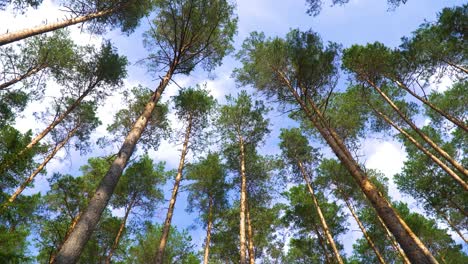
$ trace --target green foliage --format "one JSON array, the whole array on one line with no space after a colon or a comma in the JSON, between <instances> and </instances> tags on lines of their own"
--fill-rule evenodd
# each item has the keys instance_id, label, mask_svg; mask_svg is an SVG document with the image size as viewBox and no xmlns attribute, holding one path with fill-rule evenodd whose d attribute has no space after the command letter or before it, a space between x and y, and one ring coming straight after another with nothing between
<instances>
[{"instance_id":1,"label":"green foliage","mask_svg":"<svg viewBox=\"0 0 468 264\"><path fill-rule=\"evenodd\" d=\"M231 43L237 27L237 19L234 13L234 6L226 0L178 0L174 1L166 0L160 0L156 2L156 15L152 22L151 29L144 34L144 44L151 53L149 57L148 65L150 69L157 71L166 68L174 67L174 73L189 74L200 62L205 70L211 70L215 67L221 64L221 59L233 50Z\"/></svg>"},{"instance_id":2,"label":"green foliage","mask_svg":"<svg viewBox=\"0 0 468 264\"><path fill-rule=\"evenodd\" d=\"M14 122L17 115L24 110L28 102L29 98L28 94L24 92L20 91L10 91L12 92L6 91L8 92L0 93L0 128L4 127L8 124L10 124Z\"/></svg>"},{"instance_id":3,"label":"green foliage","mask_svg":"<svg viewBox=\"0 0 468 264\"><path fill-rule=\"evenodd\" d=\"M152 91L148 88L139 86L131 89L131 95L126 91L124 91L124 95L127 107L122 109L117 112L112 123L107 127L107 131L115 136L113 140L122 140L130 131L133 124L143 111L147 103L151 99ZM161 140L167 138L170 132L169 127L169 120L167 119L168 109L167 104L158 104L153 112L151 117L148 121L147 128L144 130L140 139L140 145L145 149L151 149L149 148L157 149Z\"/></svg>"},{"instance_id":4,"label":"green foliage","mask_svg":"<svg viewBox=\"0 0 468 264\"><path fill-rule=\"evenodd\" d=\"M154 262L156 258L156 252L155 247L159 242L161 235L162 226L155 224L146 223L146 224L142 233L137 235L135 244L130 249L127 256L126 263L145 264ZM200 262L197 255L194 251L194 246L191 238L186 230L181 232L171 226L170 235L165 250L165 257L163 263L166 264L174 263L189 264L199 264Z\"/></svg>"},{"instance_id":5,"label":"green foliage","mask_svg":"<svg viewBox=\"0 0 468 264\"><path fill-rule=\"evenodd\" d=\"M0 0L0 10L5 10L8 6L13 5L14 10L22 13L24 12L26 8L30 7L37 8L42 2L42 0Z\"/></svg>"},{"instance_id":6,"label":"green foliage","mask_svg":"<svg viewBox=\"0 0 468 264\"><path fill-rule=\"evenodd\" d=\"M300 128L294 128L290 129L281 129L280 137L281 141L279 145L282 152L283 159L287 164L293 168L293 173L297 175L295 182L303 182L303 181L300 169L298 165L299 162L305 165L311 165L317 161L320 157L318 150L311 147L308 140L301 132Z\"/></svg>"},{"instance_id":7,"label":"green foliage","mask_svg":"<svg viewBox=\"0 0 468 264\"><path fill-rule=\"evenodd\" d=\"M307 7L307 14L311 16L318 16L322 10L323 0L306 0ZM387 0L390 9L393 9L397 7L402 4L406 4L407 0ZM343 5L347 4L350 0L332 0L331 2L332 6L337 5Z\"/></svg>"},{"instance_id":8,"label":"green foliage","mask_svg":"<svg viewBox=\"0 0 468 264\"><path fill-rule=\"evenodd\" d=\"M461 120L467 120L468 116L468 107L466 103L463 103L468 101L468 81L461 81L452 85L452 87L445 91L441 93L437 92L432 92L429 96L429 101L434 104L438 106L441 110ZM426 113L434 124L434 127L442 127L444 118L437 113L433 110L426 106Z\"/></svg>"}]
</instances>

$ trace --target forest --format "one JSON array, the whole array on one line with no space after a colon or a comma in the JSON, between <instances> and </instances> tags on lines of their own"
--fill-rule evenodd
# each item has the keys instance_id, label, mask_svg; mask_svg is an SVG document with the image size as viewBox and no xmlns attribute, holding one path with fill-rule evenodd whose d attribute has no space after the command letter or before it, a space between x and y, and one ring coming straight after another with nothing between
<instances>
[{"instance_id":1,"label":"forest","mask_svg":"<svg viewBox=\"0 0 468 264\"><path fill-rule=\"evenodd\" d=\"M383 0L249 0L0 0L0 263L167 264L303 264L316 263L339 264L375 263L382 264L468 264L468 4L463 1Z\"/></svg>"}]
</instances>

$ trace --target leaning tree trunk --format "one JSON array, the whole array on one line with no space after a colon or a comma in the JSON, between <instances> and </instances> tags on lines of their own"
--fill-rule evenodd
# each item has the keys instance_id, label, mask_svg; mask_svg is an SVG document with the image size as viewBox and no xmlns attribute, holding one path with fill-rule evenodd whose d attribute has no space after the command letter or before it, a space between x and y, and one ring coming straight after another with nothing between
<instances>
[{"instance_id":1,"label":"leaning tree trunk","mask_svg":"<svg viewBox=\"0 0 468 264\"><path fill-rule=\"evenodd\" d=\"M180 183L182 179L182 175L185 164L185 159L189 149L188 148L189 141L192 128L192 118L190 115L185 133L185 137L182 150L177 173L174 184L168 210L164 224L160 241L158 249L155 264L163 264L164 254L171 225L172 218Z\"/></svg>"},{"instance_id":2,"label":"leaning tree trunk","mask_svg":"<svg viewBox=\"0 0 468 264\"><path fill-rule=\"evenodd\" d=\"M119 6L114 8L113 8L93 13L86 15L73 18L54 23L38 26L33 28L25 29L14 32L4 34L0 36L0 46L30 37L63 28L80 23L82 23L94 19L106 16L116 11L123 6Z\"/></svg>"},{"instance_id":3,"label":"leaning tree trunk","mask_svg":"<svg viewBox=\"0 0 468 264\"><path fill-rule=\"evenodd\" d=\"M62 248L64 241L66 241L75 227L81 215L81 212L79 212L76 216L72 218L72 221L64 237L59 245L56 250L56 252L51 254L49 258L49 264L55 263L54 262L56 256L56 253Z\"/></svg>"},{"instance_id":4,"label":"leaning tree trunk","mask_svg":"<svg viewBox=\"0 0 468 264\"><path fill-rule=\"evenodd\" d=\"M462 66L456 64L448 60L444 59L442 59L442 61L455 68L459 70L460 71L465 72L463 73L468 74L468 69L467 69Z\"/></svg>"},{"instance_id":5,"label":"leaning tree trunk","mask_svg":"<svg viewBox=\"0 0 468 264\"><path fill-rule=\"evenodd\" d=\"M15 200L22 192L34 179L44 168L48 163L50 160L54 158L56 154L70 139L75 133L78 129L80 125L78 125L70 131L68 133L65 139L62 140L59 144L55 146L53 150L36 169L17 189L3 206L5 207L14 202Z\"/></svg>"},{"instance_id":6,"label":"leaning tree trunk","mask_svg":"<svg viewBox=\"0 0 468 264\"><path fill-rule=\"evenodd\" d=\"M250 264L255 264L255 252L254 248L253 231L250 216L250 211L249 206L247 201L246 210L246 221L247 225L248 243L249 263Z\"/></svg>"},{"instance_id":7,"label":"leaning tree trunk","mask_svg":"<svg viewBox=\"0 0 468 264\"><path fill-rule=\"evenodd\" d=\"M0 84L0 90L4 90L13 85L29 77L46 68L47 68L47 64L43 64L32 68L27 71L27 72L12 79L4 83Z\"/></svg>"},{"instance_id":8,"label":"leaning tree trunk","mask_svg":"<svg viewBox=\"0 0 468 264\"><path fill-rule=\"evenodd\" d=\"M298 165L300 169L302 175L306 183L309 192L312 198L313 202L321 223L326 238L328 242L332 248L333 252L338 263L343 264L345 264L344 263L334 240L324 216L322 212L321 208L315 195L314 190L309 179L304 167L301 161L297 161Z\"/></svg>"},{"instance_id":9,"label":"leaning tree trunk","mask_svg":"<svg viewBox=\"0 0 468 264\"><path fill-rule=\"evenodd\" d=\"M209 258L209 253L211 237L211 231L213 223L213 201L212 197L209 197L209 205L208 220L206 238L205 242L204 255L204 264L208 264Z\"/></svg>"},{"instance_id":10,"label":"leaning tree trunk","mask_svg":"<svg viewBox=\"0 0 468 264\"><path fill-rule=\"evenodd\" d=\"M468 192L468 184L462 179L449 167L436 156L429 151L407 132L396 124L390 118L380 111L379 111L369 104L375 113L383 119L403 135L411 142L421 151L426 155L438 165L463 188Z\"/></svg>"},{"instance_id":11,"label":"leaning tree trunk","mask_svg":"<svg viewBox=\"0 0 468 264\"><path fill-rule=\"evenodd\" d=\"M397 253L398 253L404 264L411 264L410 260L408 258L405 253L401 248L396 241L394 237L390 231L385 225L385 224L382 219L378 216L377 217L379 222L381 226L384 230L387 238L390 242L391 245Z\"/></svg>"},{"instance_id":12,"label":"leaning tree trunk","mask_svg":"<svg viewBox=\"0 0 468 264\"><path fill-rule=\"evenodd\" d=\"M401 82L396 79L392 78L389 78L394 82L400 87L422 102L435 111L457 126L462 129L466 132L468 132L468 126L461 120L453 116L431 103L431 102L420 96L413 91L407 86Z\"/></svg>"},{"instance_id":13,"label":"leaning tree trunk","mask_svg":"<svg viewBox=\"0 0 468 264\"><path fill-rule=\"evenodd\" d=\"M313 224L313 228L316 233L319 244L323 251L325 258L325 262L328 264L329 264L333 263L331 259L332 259L326 246L326 244L322 236L319 231L318 225L317 224Z\"/></svg>"},{"instance_id":14,"label":"leaning tree trunk","mask_svg":"<svg viewBox=\"0 0 468 264\"><path fill-rule=\"evenodd\" d=\"M350 173L358 185L369 200L379 216L381 216L387 226L395 236L399 243L400 243L410 259L415 263L438 263L431 253L393 208L383 195L367 177L365 173L360 167L334 129L327 125L325 120L316 105L311 102L310 105L316 115L313 114L282 72L278 72L280 79L281 77L288 88L301 108L318 131L331 148L335 154Z\"/></svg>"},{"instance_id":15,"label":"leaning tree trunk","mask_svg":"<svg viewBox=\"0 0 468 264\"><path fill-rule=\"evenodd\" d=\"M105 176L101 181L96 191L72 232L61 248L56 257L54 263L75 263L80 255L86 243L89 239L95 228L102 214L110 199L122 173L128 162L142 133L146 127L147 123L151 116L160 97L171 78L177 63L175 61L163 78L150 100L145 107L143 112L133 125L131 130L125 139L120 150Z\"/></svg>"},{"instance_id":16,"label":"leaning tree trunk","mask_svg":"<svg viewBox=\"0 0 468 264\"><path fill-rule=\"evenodd\" d=\"M240 151L241 183L240 206L240 264L246 264L246 226L245 228L246 220L246 207L247 191L247 187L245 167L245 154L244 143L242 137L240 137Z\"/></svg>"},{"instance_id":17,"label":"leaning tree trunk","mask_svg":"<svg viewBox=\"0 0 468 264\"><path fill-rule=\"evenodd\" d=\"M365 80L375 89L394 110L422 139L426 142L438 153L443 157L459 171L465 176L468 176L468 170L466 169L435 143L425 134L408 118L406 116L390 98L374 83L370 79Z\"/></svg>"},{"instance_id":18,"label":"leaning tree trunk","mask_svg":"<svg viewBox=\"0 0 468 264\"><path fill-rule=\"evenodd\" d=\"M386 264L386 263L384 259L375 245L373 241L367 232L364 226L360 220L347 196L346 198L346 196L345 195L344 200L348 208L352 215L362 232L369 245L375 253L378 260L380 264Z\"/></svg>"},{"instance_id":19,"label":"leaning tree trunk","mask_svg":"<svg viewBox=\"0 0 468 264\"><path fill-rule=\"evenodd\" d=\"M110 264L111 263L111 259L114 253L118 246L121 237L125 228L126 223L130 212L133 207L134 203L135 205L136 197L137 193L134 193L126 210L118 231L113 244L110 250L105 262L106 264Z\"/></svg>"},{"instance_id":20,"label":"leaning tree trunk","mask_svg":"<svg viewBox=\"0 0 468 264\"><path fill-rule=\"evenodd\" d=\"M468 241L463 234L449 218L447 215L435 206L430 203L430 205L434 210L438 216L442 218L451 228L454 232L456 232L459 237L466 243L468 244ZM427 202L427 199L426 200Z\"/></svg>"}]
</instances>

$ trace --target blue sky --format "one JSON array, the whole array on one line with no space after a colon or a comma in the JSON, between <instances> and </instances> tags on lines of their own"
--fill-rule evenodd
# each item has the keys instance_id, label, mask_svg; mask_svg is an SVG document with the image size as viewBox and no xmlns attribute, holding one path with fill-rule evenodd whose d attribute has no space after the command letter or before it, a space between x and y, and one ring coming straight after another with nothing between
<instances>
[{"instance_id":1,"label":"blue sky","mask_svg":"<svg viewBox=\"0 0 468 264\"><path fill-rule=\"evenodd\" d=\"M238 31L234 44L237 49L252 31L262 31L268 36L283 36L291 29L312 30L318 32L324 41L333 41L341 44L346 48L353 44L363 44L378 41L390 46L399 46L401 37L407 36L426 20L431 21L436 20L436 15L443 7L463 4L466 1L434 1L412 0L393 11L388 11L386 0L351 0L349 4L342 6L329 7L330 3L326 0L321 15L312 18L305 13L306 7L305 0L238 0L237 5L237 13L239 18ZM140 83L153 89L157 84L157 76L148 74L145 68L133 64L147 55L142 43L142 33L148 28L147 21L143 18L141 27L128 37L117 32L110 32L103 37L111 40L121 54L126 55L132 64L129 68L129 74L126 82L126 90ZM380 139L370 138L362 142L363 160L367 166L381 170L390 178L399 171L405 158L405 153L400 144L390 138ZM230 76L233 69L241 65L230 56L224 59L224 64L213 72L215 78L211 80L207 78L207 73L197 70L190 76L178 76L174 78L180 86L191 86L205 82L214 95L220 102L224 102L224 95L239 92ZM46 18L50 21L63 17L57 6L49 0L45 0L42 8L15 17L8 12L0 12L0 31L19 29L34 24L39 24ZM87 158L108 153L114 149L109 148L104 150L99 149L85 157L81 157L73 151L65 160L56 160L47 167L50 176L54 171L65 171L78 176L77 168L86 163ZM263 154L276 154L280 127L290 127L296 125L285 116L273 111L270 115L272 126L272 132L262 148ZM169 168L175 168L178 163L180 146L169 142L164 142L158 151L151 153L153 160L165 160ZM100 108L100 116L105 124L97 130L94 139L105 134L105 125L110 122L115 112L119 110L120 98L117 94L108 100L104 107ZM181 192L176 207L173 223L179 227L187 227L193 224L194 215L189 215L184 211L186 204L186 194ZM42 109L42 104L33 104L24 112L24 118L17 121L16 126L23 131L30 129L41 129L42 125L31 118L31 113ZM80 44L100 44L102 37L91 36L81 32L77 27L72 27L72 36ZM350 253L353 239L361 235L357 232L351 232L343 238L346 253ZM36 180L36 187L29 192L47 191L46 176L42 176ZM205 230L196 229L190 231L196 243L201 246ZM163 96L163 100L168 100L177 90L177 86L170 85ZM397 199L411 200L401 196L391 184L391 191ZM156 219L160 222L164 219L166 210L161 208ZM172 181L171 180L166 187L166 198L169 198ZM52 84L46 94L53 95L57 88ZM173 116L172 121L175 126L181 126ZM349 229L357 230L352 224Z\"/></svg>"}]
</instances>

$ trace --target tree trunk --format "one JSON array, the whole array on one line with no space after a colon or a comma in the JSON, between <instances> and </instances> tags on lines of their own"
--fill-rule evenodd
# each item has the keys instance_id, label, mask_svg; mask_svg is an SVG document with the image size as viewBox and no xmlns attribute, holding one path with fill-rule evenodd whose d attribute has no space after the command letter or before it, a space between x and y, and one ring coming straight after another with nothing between
<instances>
[{"instance_id":1,"label":"tree trunk","mask_svg":"<svg viewBox=\"0 0 468 264\"><path fill-rule=\"evenodd\" d=\"M351 154L335 131L331 127L322 125L326 122L323 118L319 119L316 118L322 116L320 112L314 104L310 104L317 116L314 116L310 110L292 86L287 78L281 73L279 73L284 82L287 86L304 112L342 163L348 170L355 180L358 185L369 200L379 216L381 216L387 226L395 236L399 243L400 243L410 259L415 263L438 263L430 252L393 208L383 195L370 181L354 159Z\"/></svg>"},{"instance_id":2,"label":"tree trunk","mask_svg":"<svg viewBox=\"0 0 468 264\"><path fill-rule=\"evenodd\" d=\"M158 248L157 255L155 263L158 264L163 264L164 257L164 253L168 238L171 225L172 218L180 183L182 179L182 175L185 164L185 158L188 151L188 147L192 126L192 117L190 116L187 126L180 160L177 173L174 184L168 210L164 224L161 237L160 243Z\"/></svg>"},{"instance_id":3,"label":"tree trunk","mask_svg":"<svg viewBox=\"0 0 468 264\"><path fill-rule=\"evenodd\" d=\"M62 248L64 241L66 241L71 233L75 227L81 215L81 212L76 215L76 216L72 218L72 220L71 224L67 230L67 231L61 243L57 248L56 252L54 253L53 251L50 255L49 262L49 264L52 264L56 256L56 253Z\"/></svg>"},{"instance_id":4,"label":"tree trunk","mask_svg":"<svg viewBox=\"0 0 468 264\"><path fill-rule=\"evenodd\" d=\"M125 212L124 218L123 218L113 244L110 250L105 262L106 264L110 264L111 263L111 259L114 253L117 248L121 237L125 228L126 222L130 212L133 207L134 204L136 199L136 193L134 193L127 208Z\"/></svg>"},{"instance_id":5,"label":"tree trunk","mask_svg":"<svg viewBox=\"0 0 468 264\"><path fill-rule=\"evenodd\" d=\"M468 184L462 179L449 167L444 163L436 156L434 155L422 145L408 133L403 129L401 128L396 124L387 116L370 105L374 112L402 134L420 150L438 165L459 184L462 185L460 186L466 190L464 191L468 191Z\"/></svg>"},{"instance_id":6,"label":"tree trunk","mask_svg":"<svg viewBox=\"0 0 468 264\"><path fill-rule=\"evenodd\" d=\"M209 258L210 241L211 237L211 231L213 223L212 215L212 211L213 203L212 197L209 197L209 206L208 221L206 237L205 243L204 256L204 264L208 264Z\"/></svg>"},{"instance_id":7,"label":"tree trunk","mask_svg":"<svg viewBox=\"0 0 468 264\"><path fill-rule=\"evenodd\" d=\"M4 83L0 84L0 90L4 90L12 85L17 83L29 77L46 68L48 66L46 65L40 65L30 69L25 73L21 75L20 75L13 79Z\"/></svg>"},{"instance_id":8,"label":"tree trunk","mask_svg":"<svg viewBox=\"0 0 468 264\"><path fill-rule=\"evenodd\" d=\"M389 229L385 226L385 224L382 219L378 216L377 217L379 222L384 230L386 235L392 246L402 259L403 263L407 264L411 264L410 260L408 258L405 253L398 244L395 240Z\"/></svg>"},{"instance_id":9,"label":"tree trunk","mask_svg":"<svg viewBox=\"0 0 468 264\"><path fill-rule=\"evenodd\" d=\"M468 127L464 122L442 110L424 98L420 96L413 91L411 89L401 82L393 78L389 78L394 82L400 87L425 104L432 109L460 128L464 130L466 132L468 132Z\"/></svg>"},{"instance_id":10,"label":"tree trunk","mask_svg":"<svg viewBox=\"0 0 468 264\"><path fill-rule=\"evenodd\" d=\"M59 144L55 146L53 150L36 169L17 189L3 206L4 207L5 207L14 202L15 200L22 192L34 179L44 168L52 158L54 158L56 154L70 139L75 133L78 129L80 125L78 125L70 131L68 133L65 139L62 140Z\"/></svg>"},{"instance_id":11,"label":"tree trunk","mask_svg":"<svg viewBox=\"0 0 468 264\"><path fill-rule=\"evenodd\" d=\"M246 204L247 194L245 166L245 156L244 143L242 137L240 137L240 151L241 181L240 209L240 264L246 264L246 226L245 228L246 220Z\"/></svg>"},{"instance_id":12,"label":"tree trunk","mask_svg":"<svg viewBox=\"0 0 468 264\"><path fill-rule=\"evenodd\" d=\"M431 205L434 210L435 210L437 215L445 220L446 223L450 226L453 231L457 233L457 234L464 242L468 244L468 242L466 238L465 238L463 234L455 225L445 214L434 206Z\"/></svg>"},{"instance_id":13,"label":"tree trunk","mask_svg":"<svg viewBox=\"0 0 468 264\"><path fill-rule=\"evenodd\" d=\"M387 264L386 263L384 259L375 245L373 241L368 234L364 226L360 220L355 212L351 203L346 196L345 198L344 196L344 200L347 206L353 217L357 223L363 234L369 245L372 249L376 255L377 259L378 259L379 263L383 264Z\"/></svg>"},{"instance_id":14,"label":"tree trunk","mask_svg":"<svg viewBox=\"0 0 468 264\"><path fill-rule=\"evenodd\" d=\"M114 8L105 10L93 13L86 15L73 18L54 23L38 26L33 28L25 29L14 32L4 34L0 36L0 46L30 37L63 28L80 23L85 22L90 20L108 15L114 12L123 6L121 6Z\"/></svg>"},{"instance_id":15,"label":"tree trunk","mask_svg":"<svg viewBox=\"0 0 468 264\"><path fill-rule=\"evenodd\" d=\"M442 61L455 68L465 73L466 74L468 74L468 69L467 69L462 66L456 64L450 61L443 59L442 60Z\"/></svg>"},{"instance_id":16,"label":"tree trunk","mask_svg":"<svg viewBox=\"0 0 468 264\"><path fill-rule=\"evenodd\" d=\"M249 263L250 264L255 264L255 254L253 236L253 231L251 223L250 215L250 211L249 206L247 201L246 206L246 219L247 225L248 243Z\"/></svg>"},{"instance_id":17,"label":"tree trunk","mask_svg":"<svg viewBox=\"0 0 468 264\"><path fill-rule=\"evenodd\" d=\"M79 220L74 229L58 253L54 263L75 263L80 255L86 243L93 232L100 218L102 213L107 205L111 196L128 161L132 154L139 139L146 126L161 95L171 78L175 68L173 66L178 64L175 62L166 74L155 91L151 99L147 104L143 112L133 125L131 130L125 139L120 150L108 171L100 183L94 195Z\"/></svg>"},{"instance_id":18,"label":"tree trunk","mask_svg":"<svg viewBox=\"0 0 468 264\"><path fill-rule=\"evenodd\" d=\"M329 253L324 240L323 239L322 235L320 233L317 225L315 223L313 226L314 230L316 233L319 244L323 251L325 258L326 263L330 264L332 263L331 258L331 256L329 256Z\"/></svg>"},{"instance_id":19,"label":"tree trunk","mask_svg":"<svg viewBox=\"0 0 468 264\"><path fill-rule=\"evenodd\" d=\"M344 264L338 249L329 229L328 225L323 214L317 199L315 195L314 190L306 172L301 161L297 161L298 165L301 171L303 177L305 181L309 192L311 196L316 210L320 220L320 222L324 231L325 236L333 251L336 259L338 263L343 264Z\"/></svg>"},{"instance_id":20,"label":"tree trunk","mask_svg":"<svg viewBox=\"0 0 468 264\"><path fill-rule=\"evenodd\" d=\"M422 139L426 142L438 153L443 157L459 171L465 176L468 176L468 170L466 169L449 155L441 148L436 144L425 134L408 118L400 110L388 96L375 84L371 80L367 79L367 81L384 99L397 113Z\"/></svg>"}]
</instances>

